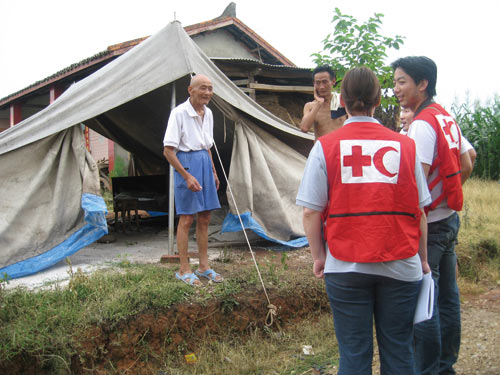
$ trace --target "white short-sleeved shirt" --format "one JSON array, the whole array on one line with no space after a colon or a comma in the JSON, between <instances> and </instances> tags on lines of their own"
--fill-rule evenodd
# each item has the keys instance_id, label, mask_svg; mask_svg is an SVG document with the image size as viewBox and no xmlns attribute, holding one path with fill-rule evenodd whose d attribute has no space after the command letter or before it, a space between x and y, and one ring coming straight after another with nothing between
<instances>
[{"instance_id":1,"label":"white short-sleeved shirt","mask_svg":"<svg viewBox=\"0 0 500 375\"><path fill-rule=\"evenodd\" d=\"M464 148L466 151L467 152L472 149L474 149L474 148L470 142L462 135L462 142L464 146Z\"/></svg>"},{"instance_id":2,"label":"white short-sleeved shirt","mask_svg":"<svg viewBox=\"0 0 500 375\"><path fill-rule=\"evenodd\" d=\"M327 273L335 273L354 272L384 276L408 282L420 280L422 276L421 262L418 254L412 257L406 259L393 261L374 263L365 263L347 262L334 258L328 250L326 252L327 255L324 272ZM304 173L296 200L296 204L305 207L322 212L328 204L328 182L327 169L321 142L316 142L309 155ZM421 208L431 203L431 198L420 161L416 154L415 168L415 172L417 187L419 195L419 204ZM359 117L350 117L343 125L346 125L352 122L372 122L379 123L371 117Z\"/></svg>"},{"instance_id":3,"label":"white short-sleeved shirt","mask_svg":"<svg viewBox=\"0 0 500 375\"><path fill-rule=\"evenodd\" d=\"M431 165L437 156L437 136L432 126L427 122L423 120L415 120L411 125L408 132L408 136L415 140L416 146L417 154L422 163ZM455 212L448 207L446 200L443 200L436 208L428 213L427 218L429 223L445 219ZM442 182L439 182L431 191L432 202L433 201L442 194ZM428 183L434 180L439 175L439 166L427 178ZM466 142L461 141L460 155L468 151ZM462 135L462 140L464 139ZM469 145L471 144L467 141Z\"/></svg>"},{"instance_id":4,"label":"white short-sleeved shirt","mask_svg":"<svg viewBox=\"0 0 500 375\"><path fill-rule=\"evenodd\" d=\"M191 104L189 99L175 108L171 112L168 122L163 142L164 146L172 146L177 150L185 152L203 150L209 150L213 144L213 115L211 110L205 106L205 113L203 119L198 114Z\"/></svg>"}]
</instances>

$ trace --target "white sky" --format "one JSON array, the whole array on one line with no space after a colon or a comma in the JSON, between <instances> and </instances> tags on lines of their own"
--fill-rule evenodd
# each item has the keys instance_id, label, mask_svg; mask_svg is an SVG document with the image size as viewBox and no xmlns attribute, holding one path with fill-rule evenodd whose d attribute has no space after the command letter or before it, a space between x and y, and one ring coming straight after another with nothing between
<instances>
[{"instance_id":1,"label":"white sky","mask_svg":"<svg viewBox=\"0 0 500 375\"><path fill-rule=\"evenodd\" d=\"M235 0L237 17L299 67L313 67L311 54L322 50L322 40L332 29L333 8L337 7L345 14L352 15L360 21L365 21L376 12L384 14L381 33L386 36L402 35L406 37L403 49L390 53L387 63L406 55L425 55L433 59L438 66L437 99L448 106L457 98L463 103L468 93L471 100L479 99L483 101L500 91L500 76L498 69L500 54L498 46L500 2L488 0L463 1L437 0L397 1L393 0L311 0L307 1ZM0 99L70 65L104 50L110 45L153 34L175 18L185 26L215 18L220 15L231 0L97 0L78 1L72 0L0 0Z\"/></svg>"}]
</instances>

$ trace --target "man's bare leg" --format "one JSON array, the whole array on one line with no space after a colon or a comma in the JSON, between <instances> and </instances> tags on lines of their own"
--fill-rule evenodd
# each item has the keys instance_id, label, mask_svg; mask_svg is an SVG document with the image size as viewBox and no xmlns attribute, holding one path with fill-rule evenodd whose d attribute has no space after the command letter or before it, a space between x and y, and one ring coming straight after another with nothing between
<instances>
[{"instance_id":1,"label":"man's bare leg","mask_svg":"<svg viewBox=\"0 0 500 375\"><path fill-rule=\"evenodd\" d=\"M188 259L188 242L189 230L191 226L194 219L194 215L180 215L177 230L177 247L179 255L180 265L180 275L184 275L186 273L191 273L191 270Z\"/></svg>"},{"instance_id":2,"label":"man's bare leg","mask_svg":"<svg viewBox=\"0 0 500 375\"><path fill-rule=\"evenodd\" d=\"M199 258L199 271L202 272L206 271L209 267L208 260L208 228L210 220L211 211L202 211L197 214L196 227L196 236L198 248Z\"/></svg>"},{"instance_id":3,"label":"man's bare leg","mask_svg":"<svg viewBox=\"0 0 500 375\"><path fill-rule=\"evenodd\" d=\"M198 271L203 272L209 269L208 252L208 228L210 220L211 211L204 211L197 214L196 234L199 256L199 264ZM217 275L217 280L223 281L220 275Z\"/></svg>"}]
</instances>

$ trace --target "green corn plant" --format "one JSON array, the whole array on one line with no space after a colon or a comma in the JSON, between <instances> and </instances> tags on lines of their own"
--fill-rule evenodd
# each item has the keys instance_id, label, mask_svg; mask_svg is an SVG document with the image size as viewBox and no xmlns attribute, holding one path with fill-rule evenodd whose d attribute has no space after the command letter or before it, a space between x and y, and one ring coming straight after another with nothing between
<instances>
[{"instance_id":1,"label":"green corn plant","mask_svg":"<svg viewBox=\"0 0 500 375\"><path fill-rule=\"evenodd\" d=\"M452 111L461 128L464 135L474 147L477 153L477 157L472 175L484 179L499 180L500 176L500 97L496 96L484 105L477 102L472 106L468 101L460 105L454 104L452 107Z\"/></svg>"}]
</instances>

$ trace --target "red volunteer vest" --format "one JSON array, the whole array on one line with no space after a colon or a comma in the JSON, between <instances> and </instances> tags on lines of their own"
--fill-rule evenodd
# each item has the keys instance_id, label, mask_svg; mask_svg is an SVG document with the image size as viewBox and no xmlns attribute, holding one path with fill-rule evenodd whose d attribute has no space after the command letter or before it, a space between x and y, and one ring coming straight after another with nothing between
<instances>
[{"instance_id":1,"label":"red volunteer vest","mask_svg":"<svg viewBox=\"0 0 500 375\"><path fill-rule=\"evenodd\" d=\"M442 194L433 201L430 206L426 207L426 211L433 210L446 198L448 207L456 211L461 211L463 204L463 196L461 180L461 166L460 159L461 137L458 125L452 116L437 103L433 103L421 111L413 120L424 120L432 126L437 136L437 156L430 168L429 175L439 166L439 174L433 181L429 182L429 190L431 190L442 180Z\"/></svg>"},{"instance_id":2,"label":"red volunteer vest","mask_svg":"<svg viewBox=\"0 0 500 375\"><path fill-rule=\"evenodd\" d=\"M418 191L415 176L415 144L413 140L390 130L377 123L359 122L348 124L333 132L320 138L326 162L329 187L329 201L325 230L325 234L332 256L343 261L358 262L379 262L405 259L415 255L419 247L420 229L420 215Z\"/></svg>"}]
</instances>

